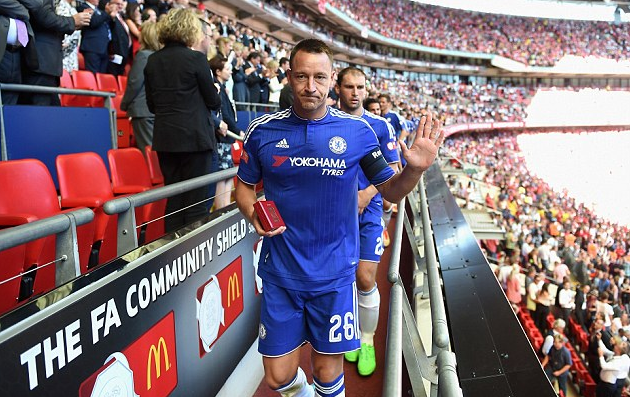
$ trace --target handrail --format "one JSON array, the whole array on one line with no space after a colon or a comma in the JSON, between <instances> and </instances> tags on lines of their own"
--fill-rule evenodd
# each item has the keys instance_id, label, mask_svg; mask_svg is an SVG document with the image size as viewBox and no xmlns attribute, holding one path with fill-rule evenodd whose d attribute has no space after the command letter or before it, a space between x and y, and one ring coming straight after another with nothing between
<instances>
[{"instance_id":1,"label":"handrail","mask_svg":"<svg viewBox=\"0 0 630 397\"><path fill-rule=\"evenodd\" d=\"M402 357L403 353L402 344L403 316L402 301L404 293L403 289L400 283L399 267L402 242L402 236L405 201L404 197L397 205L399 211L396 218L395 229L393 236L392 249L388 273L388 280L393 284L390 293L390 301L386 348L385 355L385 369L382 393L384 397L398 397L402 395Z\"/></svg>"},{"instance_id":2,"label":"handrail","mask_svg":"<svg viewBox=\"0 0 630 397\"><path fill-rule=\"evenodd\" d=\"M194 178L162 187L154 188L150 190L132 195L114 199L106 202L103 207L106 214L110 215L119 214L118 221L118 241L117 254L120 256L138 247L137 235L135 232L136 227L135 208L144 205L167 198L224 180L234 177L236 175L238 168L234 167L232 168Z\"/></svg>"},{"instance_id":3,"label":"handrail","mask_svg":"<svg viewBox=\"0 0 630 397\"><path fill-rule=\"evenodd\" d=\"M388 273L388 279L391 283L388 329L385 357L385 371L383 385L383 397L399 397L402 393L402 357L404 353L410 376L422 377L431 383L431 396L458 397L462 396L457 373L455 354L449 350L450 339L445 308L442 293L437 259L428 208L424 180L422 177L417 188L420 192L419 210L421 217L424 241L424 254L427 270L427 275L425 281L428 285L431 309L432 335L432 357L427 358L417 333L403 328L403 322L407 321L403 305L406 299L399 272L403 228L406 217L405 210L407 197L398 204L398 212L393 235L392 250ZM426 395L421 383L415 382L414 392ZM406 349L403 343L406 339L408 343L418 343L417 349ZM416 242L414 234L408 236L412 244ZM414 213L413 205L412 197L408 197ZM413 317L409 307L407 317ZM437 371L437 376L431 375Z\"/></svg>"},{"instance_id":4,"label":"handrail","mask_svg":"<svg viewBox=\"0 0 630 397\"><path fill-rule=\"evenodd\" d=\"M105 98L103 107L108 109L110 118L110 128L112 148L117 148L116 114L116 110L112 104L112 98L116 96L116 93L103 91L96 91L80 89L55 87L49 87L33 85L19 84L12 84L0 83L0 93L4 90L18 92L27 92L45 94L65 94L85 96L93 96ZM8 159L6 144L5 132L3 103L0 94L0 159L4 160Z\"/></svg>"},{"instance_id":5,"label":"handrail","mask_svg":"<svg viewBox=\"0 0 630 397\"><path fill-rule=\"evenodd\" d=\"M279 109L279 104L273 103L267 103L247 102L242 102L234 101L235 105L251 106L256 107L264 107L276 109Z\"/></svg>"},{"instance_id":6,"label":"handrail","mask_svg":"<svg viewBox=\"0 0 630 397\"><path fill-rule=\"evenodd\" d=\"M78 225L82 225L91 222L94 217L94 212L86 207L66 212L48 218L37 220L33 222L16 226L0 231L0 252L53 234L57 234L56 243L55 261L59 261L55 271L55 285L59 286L79 276L81 272L78 250L77 233L76 229Z\"/></svg>"},{"instance_id":7,"label":"handrail","mask_svg":"<svg viewBox=\"0 0 630 397\"><path fill-rule=\"evenodd\" d=\"M432 318L432 337L433 345L432 354L437 354L442 350L447 348L450 341L445 308L439 276L438 263L436 255L427 202L425 187L424 176L420 179L420 199L422 226L425 243L425 253L427 266L427 270Z\"/></svg>"},{"instance_id":8,"label":"handrail","mask_svg":"<svg viewBox=\"0 0 630 397\"><path fill-rule=\"evenodd\" d=\"M0 251L6 250L47 236L65 231L70 227L71 221L70 217L73 217L75 225L82 225L91 222L94 217L94 212L86 208L82 208L28 223L8 228L0 231Z\"/></svg>"},{"instance_id":9,"label":"handrail","mask_svg":"<svg viewBox=\"0 0 630 397\"><path fill-rule=\"evenodd\" d=\"M65 94L89 96L108 97L115 97L116 93L104 91L97 91L81 89L68 88L39 86L35 85L12 84L0 83L0 91L4 90L18 92L48 93L51 94Z\"/></svg>"}]
</instances>

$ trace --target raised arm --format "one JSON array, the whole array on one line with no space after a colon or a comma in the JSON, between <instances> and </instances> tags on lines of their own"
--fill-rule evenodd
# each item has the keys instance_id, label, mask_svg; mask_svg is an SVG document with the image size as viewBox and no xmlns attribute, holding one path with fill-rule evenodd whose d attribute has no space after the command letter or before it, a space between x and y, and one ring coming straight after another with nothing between
<instances>
[{"instance_id":1,"label":"raised arm","mask_svg":"<svg viewBox=\"0 0 630 397\"><path fill-rule=\"evenodd\" d=\"M401 173L397 174L388 181L382 184L377 187L385 199L392 202L398 202L413 189L414 189L424 171L430 167L437 156L438 150L444 140L444 133L441 127L441 123L433 113L429 112L427 116L422 116L413 144L408 148L404 142L400 142L403 157L408 162Z\"/></svg>"}]
</instances>

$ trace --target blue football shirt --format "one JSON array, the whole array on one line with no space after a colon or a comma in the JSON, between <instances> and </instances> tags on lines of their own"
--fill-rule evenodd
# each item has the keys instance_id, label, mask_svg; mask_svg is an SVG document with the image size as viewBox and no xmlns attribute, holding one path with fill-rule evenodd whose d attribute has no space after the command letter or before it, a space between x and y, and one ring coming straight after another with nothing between
<instances>
[{"instance_id":1,"label":"blue football shirt","mask_svg":"<svg viewBox=\"0 0 630 397\"><path fill-rule=\"evenodd\" d=\"M374 131L378 139L381 151L385 159L389 164L398 162L400 160L398 152L397 143L394 129L384 118L375 115L370 112L364 111L362 117L364 119L368 122ZM360 171L359 174L359 183L358 187L361 191L371 185L364 173ZM372 199L369 206L377 207L382 211L382 198L380 193L377 193Z\"/></svg>"},{"instance_id":2,"label":"blue football shirt","mask_svg":"<svg viewBox=\"0 0 630 397\"><path fill-rule=\"evenodd\" d=\"M316 291L351 284L355 279L359 245L357 190L359 169L363 169L371 184L380 185L395 175L383 157L374 131L365 120L328 107L325 117L318 120L303 120L290 109L256 118L250 125L244 143L244 151L237 176L245 183L253 185L263 180L266 199L274 201L288 228L282 235L264 239L258 268L259 276L264 280L289 289Z\"/></svg>"},{"instance_id":3,"label":"blue football shirt","mask_svg":"<svg viewBox=\"0 0 630 397\"><path fill-rule=\"evenodd\" d=\"M391 124L394 129L396 135L396 139L400 138L400 136L402 132L402 123L398 114L391 111L381 116L384 118Z\"/></svg>"}]
</instances>

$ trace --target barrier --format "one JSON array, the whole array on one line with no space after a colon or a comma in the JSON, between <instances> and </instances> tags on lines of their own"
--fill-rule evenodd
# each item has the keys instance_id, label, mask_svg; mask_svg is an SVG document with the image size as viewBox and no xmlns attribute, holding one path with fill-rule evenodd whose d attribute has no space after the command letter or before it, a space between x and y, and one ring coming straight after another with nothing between
<instances>
[{"instance_id":1,"label":"barrier","mask_svg":"<svg viewBox=\"0 0 630 397\"><path fill-rule=\"evenodd\" d=\"M3 106L0 101L0 144L1 160L11 160L29 158L39 159L51 170L55 170L55 159L57 155L76 152L91 151L98 153L102 158L106 158L107 150L117 147L116 116L110 101L115 93L74 89L56 88L11 84L0 84L0 91L4 90L56 94L64 94L105 97L105 108L27 106ZM56 173L51 173L54 183L58 186Z\"/></svg>"},{"instance_id":2,"label":"barrier","mask_svg":"<svg viewBox=\"0 0 630 397\"><path fill-rule=\"evenodd\" d=\"M180 231L182 237L159 240L78 278L0 318L0 372L0 389L3 395L35 396L48 395L53 391L56 395L103 396L125 391L124 395L163 396L215 395L257 337L261 291L256 280L254 262L261 239L236 209L189 231Z\"/></svg>"}]
</instances>

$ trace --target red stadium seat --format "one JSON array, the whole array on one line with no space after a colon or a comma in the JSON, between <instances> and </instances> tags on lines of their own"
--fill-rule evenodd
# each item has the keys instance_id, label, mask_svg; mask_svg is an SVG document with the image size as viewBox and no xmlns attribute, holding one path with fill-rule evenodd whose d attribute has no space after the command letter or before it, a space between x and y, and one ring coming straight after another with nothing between
<instances>
[{"instance_id":1,"label":"red stadium seat","mask_svg":"<svg viewBox=\"0 0 630 397\"><path fill-rule=\"evenodd\" d=\"M132 194L142 192L151 189L153 186L146 161L139 149L135 148L127 148L123 149L113 149L108 151L108 157L112 178L112 183L114 194ZM152 220L163 217L167 200L162 200L143 206L141 212L136 212L137 216L137 225ZM141 228L139 242L155 240L164 234L164 223L162 218L146 225L146 231Z\"/></svg>"},{"instance_id":2,"label":"red stadium seat","mask_svg":"<svg viewBox=\"0 0 630 397\"><path fill-rule=\"evenodd\" d=\"M0 161L0 186L3 186L3 192L0 196L0 226L4 227L27 223L62 213L57 194L51 175L45 165L38 160L32 159ZM29 287L21 293L23 297L29 296L31 292L40 293L53 289L55 285L55 246L56 236L52 235L27 244L23 270L38 269L35 273L33 288ZM93 222L77 228L80 261L82 268L87 268L94 230Z\"/></svg>"},{"instance_id":3,"label":"red stadium seat","mask_svg":"<svg viewBox=\"0 0 630 397\"><path fill-rule=\"evenodd\" d=\"M79 50L78 55L78 64L79 70L85 70L85 60L83 55Z\"/></svg>"},{"instance_id":4,"label":"red stadium seat","mask_svg":"<svg viewBox=\"0 0 630 397\"><path fill-rule=\"evenodd\" d=\"M120 91L120 92L124 93L126 89L127 85L127 76L123 75L119 75L118 78L118 83Z\"/></svg>"},{"instance_id":5,"label":"red stadium seat","mask_svg":"<svg viewBox=\"0 0 630 397\"><path fill-rule=\"evenodd\" d=\"M117 256L117 215L110 216L104 213L103 206L105 202L114 198L110 179L103 159L97 154L93 152L84 152L63 155L59 155L56 160L56 166L58 175L62 207L69 207L84 206L92 209L95 213L95 225L94 242L89 267L109 261Z\"/></svg>"},{"instance_id":6,"label":"red stadium seat","mask_svg":"<svg viewBox=\"0 0 630 397\"><path fill-rule=\"evenodd\" d=\"M19 276L23 271L25 256L25 245L21 245L4 251L0 251L0 315L10 310L18 304L21 278Z\"/></svg>"},{"instance_id":7,"label":"red stadium seat","mask_svg":"<svg viewBox=\"0 0 630 397\"><path fill-rule=\"evenodd\" d=\"M98 87L95 76L92 72L85 70L72 71L72 77L75 88L89 90L97 91ZM75 100L76 106L93 107L104 107L104 99L101 97L81 96L77 96L76 101Z\"/></svg>"},{"instance_id":8,"label":"red stadium seat","mask_svg":"<svg viewBox=\"0 0 630 397\"><path fill-rule=\"evenodd\" d=\"M152 147L149 145L145 147L145 155L151 179L152 184L155 186L164 186L164 179L160 167L157 152L152 151Z\"/></svg>"},{"instance_id":9,"label":"red stadium seat","mask_svg":"<svg viewBox=\"0 0 630 397\"><path fill-rule=\"evenodd\" d=\"M60 79L60 88L74 88L73 82L70 74L64 69L62 72L62 75ZM76 97L75 95L60 95L61 105L64 106L73 106L74 101Z\"/></svg>"},{"instance_id":10,"label":"red stadium seat","mask_svg":"<svg viewBox=\"0 0 630 397\"><path fill-rule=\"evenodd\" d=\"M133 131L131 123L126 111L122 110L120 106L122 100L123 94L119 93L114 97L112 99L112 105L116 111L116 118L117 144L118 148L126 148L132 146L133 135Z\"/></svg>"},{"instance_id":11,"label":"red stadium seat","mask_svg":"<svg viewBox=\"0 0 630 397\"><path fill-rule=\"evenodd\" d=\"M119 85L114 75L105 73L97 73L95 74L98 90L101 91L106 91L116 93L120 93Z\"/></svg>"}]
</instances>

